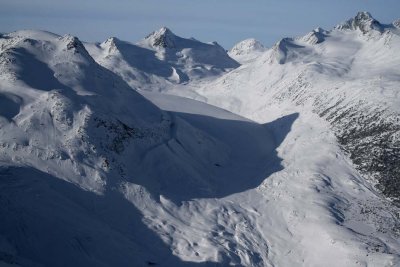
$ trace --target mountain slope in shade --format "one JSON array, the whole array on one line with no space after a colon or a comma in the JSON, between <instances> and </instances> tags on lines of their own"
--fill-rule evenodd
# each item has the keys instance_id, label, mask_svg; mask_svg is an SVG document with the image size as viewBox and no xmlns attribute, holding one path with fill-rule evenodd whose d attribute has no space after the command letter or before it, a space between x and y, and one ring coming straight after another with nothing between
<instances>
[{"instance_id":1,"label":"mountain slope in shade","mask_svg":"<svg viewBox=\"0 0 400 267\"><path fill-rule=\"evenodd\" d=\"M98 45L89 44L85 44L89 52L98 63L114 72L123 78L131 87L146 90L162 90L176 84L183 84L204 78L209 78L214 77L239 66L237 62L228 56L225 50L215 42L209 44L198 41L194 39L186 39L175 35L166 27L152 33L137 44L122 41L115 38L110 38L106 41Z\"/></svg>"}]
</instances>

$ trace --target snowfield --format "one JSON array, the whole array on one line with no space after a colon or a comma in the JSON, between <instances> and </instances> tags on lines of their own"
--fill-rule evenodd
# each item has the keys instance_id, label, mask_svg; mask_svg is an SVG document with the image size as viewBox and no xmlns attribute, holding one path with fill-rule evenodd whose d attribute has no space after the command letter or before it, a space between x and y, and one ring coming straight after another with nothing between
<instances>
[{"instance_id":1,"label":"snowfield","mask_svg":"<svg viewBox=\"0 0 400 267\"><path fill-rule=\"evenodd\" d=\"M49 32L28 30L0 34L0 266L337 266L400 266L400 210L399 206L400 142L400 36L399 23L381 24L365 11L329 31L318 28L303 37L282 39L269 49L254 39L245 40L227 52L217 44L179 37L164 27L135 44L112 37L102 43L84 43L70 35L60 36Z\"/></svg>"}]
</instances>

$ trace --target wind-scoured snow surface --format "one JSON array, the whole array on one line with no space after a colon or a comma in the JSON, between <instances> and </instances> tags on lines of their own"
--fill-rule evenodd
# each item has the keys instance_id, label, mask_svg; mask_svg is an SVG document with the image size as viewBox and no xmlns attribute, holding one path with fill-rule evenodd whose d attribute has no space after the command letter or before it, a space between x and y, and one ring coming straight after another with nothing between
<instances>
[{"instance_id":1,"label":"wind-scoured snow surface","mask_svg":"<svg viewBox=\"0 0 400 267\"><path fill-rule=\"evenodd\" d=\"M398 196L398 183L400 47L398 23L383 25L364 12L330 31L318 28L301 38L285 38L269 50L253 39L242 41L228 53L217 44L178 37L165 27L154 32L137 44L111 38L100 44L83 43L75 37L38 31L20 31L0 35L0 266L400 266L400 211L393 203Z\"/></svg>"}]
</instances>

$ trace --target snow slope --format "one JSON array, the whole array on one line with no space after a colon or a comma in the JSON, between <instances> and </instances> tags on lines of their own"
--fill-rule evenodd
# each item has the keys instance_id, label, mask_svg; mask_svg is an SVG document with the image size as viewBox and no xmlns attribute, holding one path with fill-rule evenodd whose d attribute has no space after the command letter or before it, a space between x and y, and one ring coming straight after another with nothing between
<instances>
[{"instance_id":1,"label":"snow slope","mask_svg":"<svg viewBox=\"0 0 400 267\"><path fill-rule=\"evenodd\" d=\"M329 32L319 28L300 38L284 38L252 63L244 65L202 88L194 88L196 93L189 96L211 103L260 122L271 120L270 111L286 105L297 105L305 110L312 111L329 121L342 147L348 152L350 157L364 175L377 182L380 189L389 197L396 199L400 198L398 177L400 164L399 136L400 97L399 99L400 55L397 51L400 47L400 38L398 29L393 25L379 24L369 13L360 12L356 17L339 25ZM182 91L176 93L190 95Z\"/></svg>"},{"instance_id":2,"label":"snow slope","mask_svg":"<svg viewBox=\"0 0 400 267\"><path fill-rule=\"evenodd\" d=\"M101 44L83 44L77 38L38 31L21 31L0 35L0 216L0 265L9 266L396 266L400 264L399 219L400 210L378 192L343 148L352 152L352 144L368 144L368 140L398 140L393 118L398 110L397 27L378 24L367 14L362 13L331 32L317 29L302 38L282 40L259 57L225 74L225 70L239 66L219 46L177 37L165 28L153 33L137 45L112 38ZM343 142L344 133L353 133L351 126L365 133L357 139L351 135L347 144ZM372 118L379 119L379 123L363 124ZM374 144L372 150L388 147ZM214 54L214 61L207 57ZM186 74L189 80L181 80Z\"/></svg>"},{"instance_id":3,"label":"snow slope","mask_svg":"<svg viewBox=\"0 0 400 267\"><path fill-rule=\"evenodd\" d=\"M179 99L171 101L178 106L187 106L191 110L162 111L133 90L115 74L97 64L90 56L77 38L35 31L20 31L1 36L1 78L2 113L1 120L1 212L3 220L0 225L1 245L1 261L5 264L59 266L67 265L82 266L95 265L114 266L146 266L154 262L163 263L167 266L187 265L169 246L161 242L162 238L147 228L148 224L142 220L143 206L153 204L159 209L162 201L167 200L181 206L196 198L210 199L220 198L258 186L267 175L280 167L271 132L265 127L222 110L199 103L196 112L189 112L197 106ZM208 253L202 253L195 261L228 263L229 259L218 259ZM247 249L241 257L246 258L251 251ZM154 214L159 219L168 215ZM134 188L138 189L136 193L127 193ZM170 234L176 242L179 236ZM215 251L225 250L217 246Z\"/></svg>"}]
</instances>

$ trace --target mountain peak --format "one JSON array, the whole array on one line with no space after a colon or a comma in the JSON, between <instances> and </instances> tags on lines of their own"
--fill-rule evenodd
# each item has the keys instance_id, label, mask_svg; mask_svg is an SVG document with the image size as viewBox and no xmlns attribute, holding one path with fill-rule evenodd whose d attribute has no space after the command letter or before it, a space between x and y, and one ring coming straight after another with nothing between
<instances>
[{"instance_id":1,"label":"mountain peak","mask_svg":"<svg viewBox=\"0 0 400 267\"><path fill-rule=\"evenodd\" d=\"M158 32L162 34L172 34L173 36L173 33L168 27L164 26L157 31Z\"/></svg>"},{"instance_id":2,"label":"mountain peak","mask_svg":"<svg viewBox=\"0 0 400 267\"><path fill-rule=\"evenodd\" d=\"M309 33L298 39L300 40L313 45L314 44L318 44L324 41L327 34L327 31L319 27Z\"/></svg>"},{"instance_id":3,"label":"mountain peak","mask_svg":"<svg viewBox=\"0 0 400 267\"><path fill-rule=\"evenodd\" d=\"M114 52L118 50L117 45L120 41L118 38L114 37L109 37L107 40L99 45L105 49L107 49L109 53Z\"/></svg>"},{"instance_id":4,"label":"mountain peak","mask_svg":"<svg viewBox=\"0 0 400 267\"><path fill-rule=\"evenodd\" d=\"M166 27L163 27L158 30L153 32L144 39L146 39L150 41L150 43L153 47L172 48L176 47L175 40L176 36L175 35L170 29Z\"/></svg>"},{"instance_id":5,"label":"mountain peak","mask_svg":"<svg viewBox=\"0 0 400 267\"><path fill-rule=\"evenodd\" d=\"M355 18L360 21L365 21L374 20L374 19L370 13L366 11L360 11L362 12L358 12Z\"/></svg>"},{"instance_id":6,"label":"mountain peak","mask_svg":"<svg viewBox=\"0 0 400 267\"><path fill-rule=\"evenodd\" d=\"M266 49L265 48L262 43L257 40L253 38L248 38L250 39L246 39L236 44L229 52L230 54L235 55L241 55L250 53L256 51L263 51Z\"/></svg>"},{"instance_id":7,"label":"mountain peak","mask_svg":"<svg viewBox=\"0 0 400 267\"><path fill-rule=\"evenodd\" d=\"M60 41L61 39L65 44L66 45L66 49L69 50L73 51L74 53L78 53L86 55L88 55L88 53L86 50L86 49L80 40L76 37L69 34L63 35L65 36L60 37Z\"/></svg>"},{"instance_id":8,"label":"mountain peak","mask_svg":"<svg viewBox=\"0 0 400 267\"><path fill-rule=\"evenodd\" d=\"M362 12L358 12L356 16L355 17L348 20L347 21L336 26L335 29L342 30L357 30L359 29L364 34L372 30L375 30L381 32L382 30L382 25L375 19L372 16L369 12L364 11Z\"/></svg>"}]
</instances>

